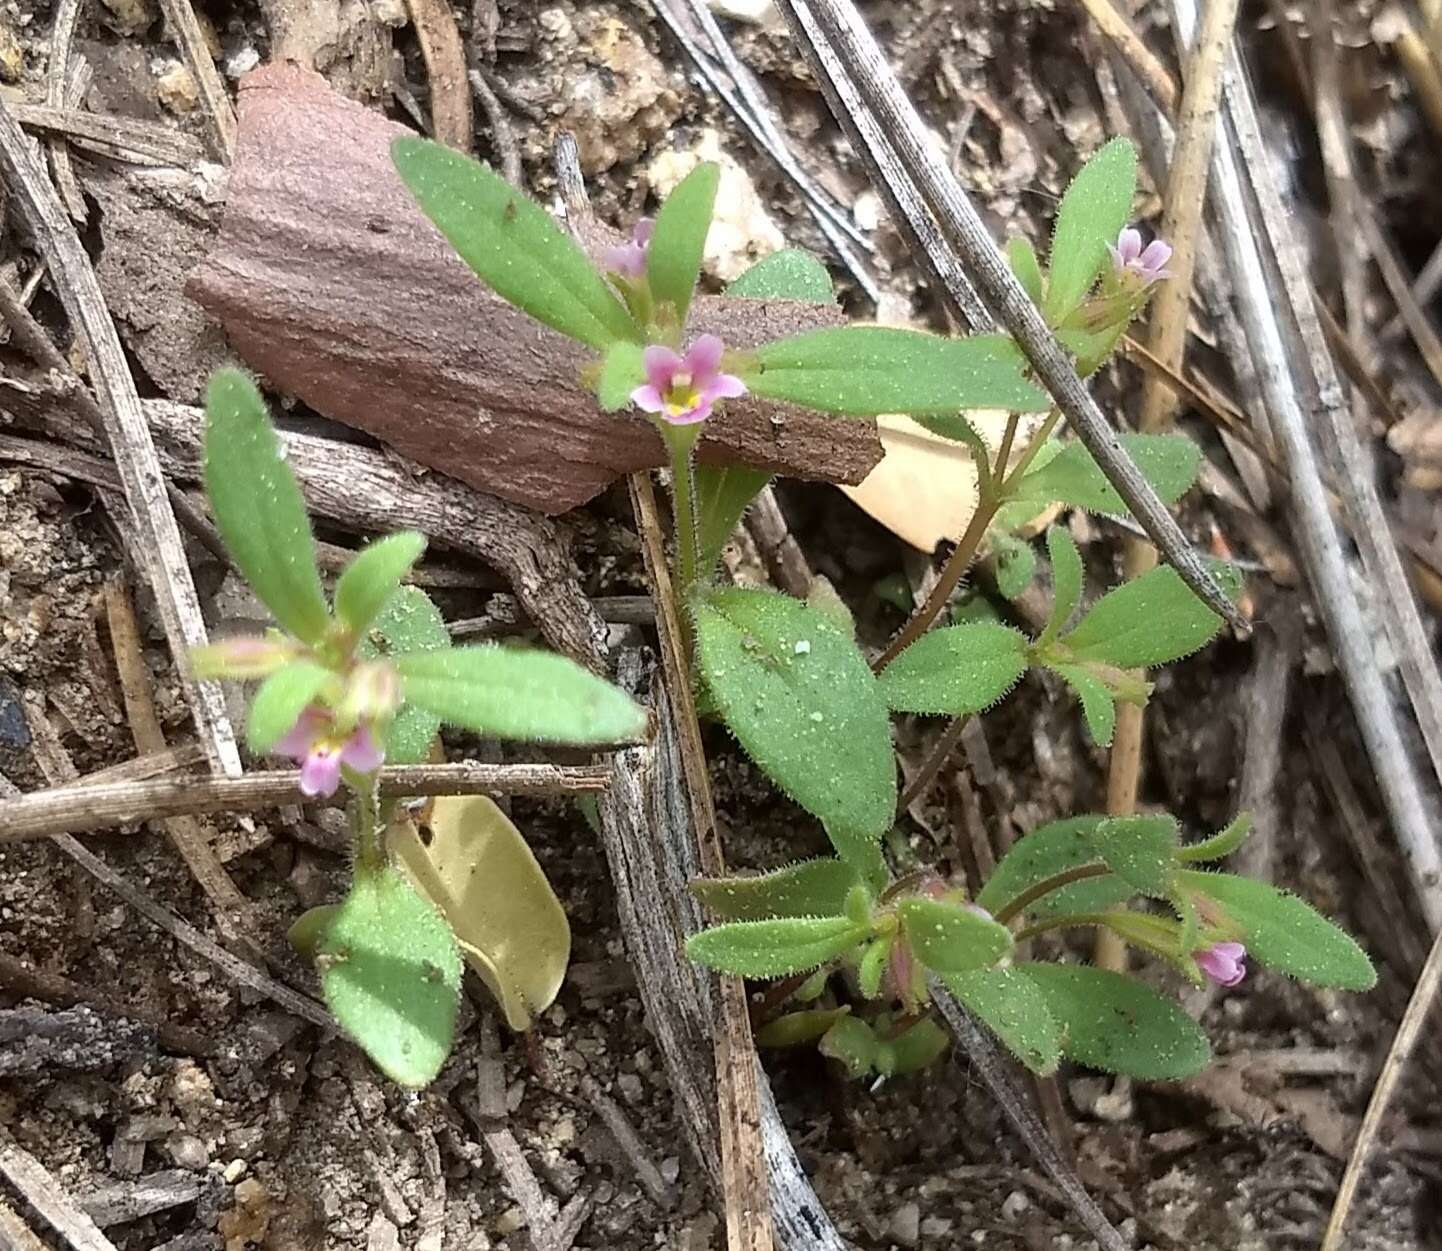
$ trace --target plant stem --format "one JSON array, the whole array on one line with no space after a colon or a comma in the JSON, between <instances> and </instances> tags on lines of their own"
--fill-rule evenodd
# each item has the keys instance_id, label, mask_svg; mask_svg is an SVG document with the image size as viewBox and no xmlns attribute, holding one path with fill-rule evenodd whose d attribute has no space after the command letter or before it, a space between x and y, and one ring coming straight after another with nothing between
<instances>
[{"instance_id":1,"label":"plant stem","mask_svg":"<svg viewBox=\"0 0 1442 1251\"><path fill-rule=\"evenodd\" d=\"M700 430L700 423L688 426L672 426L664 433L671 457L673 504L678 558L677 575L679 598L683 609L695 587L699 574L699 538L695 508L694 471L694 451Z\"/></svg>"},{"instance_id":2,"label":"plant stem","mask_svg":"<svg viewBox=\"0 0 1442 1251\"><path fill-rule=\"evenodd\" d=\"M995 913L993 918L1000 924L1008 924L1022 913L1032 904L1051 892L1076 882L1109 874L1112 870L1103 863L1093 863L1072 868L1039 881L1019 894Z\"/></svg>"},{"instance_id":3,"label":"plant stem","mask_svg":"<svg viewBox=\"0 0 1442 1251\"><path fill-rule=\"evenodd\" d=\"M1084 913L1082 914L1071 914L1040 921L1017 932L1014 939L1018 945L1034 938L1043 933L1064 928L1076 928L1093 926L1106 928L1111 923L1109 915L1105 913Z\"/></svg>"},{"instance_id":4,"label":"plant stem","mask_svg":"<svg viewBox=\"0 0 1442 1251\"><path fill-rule=\"evenodd\" d=\"M380 800L376 774L359 774L347 773L347 780L353 789L352 820L355 839L355 858L354 871L357 876L375 876L386 866L386 856L380 837Z\"/></svg>"},{"instance_id":5,"label":"plant stem","mask_svg":"<svg viewBox=\"0 0 1442 1251\"><path fill-rule=\"evenodd\" d=\"M1000 454L992 472L979 480L978 505L960 541L948 560L932 592L871 667L879 674L907 647L928 630L940 614L973 562L981 541L1000 507L1006 502L1008 489L1029 466L1059 420L1060 410L1054 407L1027 445L1013 470L1008 474ZM1000 447L1008 455L1019 423L1019 414L1011 413Z\"/></svg>"}]
</instances>

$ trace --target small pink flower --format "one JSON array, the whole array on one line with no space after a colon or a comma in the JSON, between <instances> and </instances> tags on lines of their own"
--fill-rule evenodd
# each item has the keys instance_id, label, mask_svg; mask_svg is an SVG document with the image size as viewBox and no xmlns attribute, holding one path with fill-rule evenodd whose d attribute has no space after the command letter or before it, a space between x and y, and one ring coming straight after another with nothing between
<instances>
[{"instance_id":1,"label":"small pink flower","mask_svg":"<svg viewBox=\"0 0 1442 1251\"><path fill-rule=\"evenodd\" d=\"M380 767L384 759L384 752L371 730L365 725L359 725L345 737L336 737L333 719L324 709L313 706L303 711L296 723L272 748L273 753L290 757L301 766L301 791L308 796L332 796L339 786L342 766L359 773L372 773Z\"/></svg>"},{"instance_id":2,"label":"small pink flower","mask_svg":"<svg viewBox=\"0 0 1442 1251\"><path fill-rule=\"evenodd\" d=\"M739 377L719 372L724 345L717 335L704 334L694 342L683 358L669 347L654 345L645 348L643 359L647 382L631 392L631 400L644 411L659 415L670 424L683 425L699 422L708 417L716 400L742 396L748 390Z\"/></svg>"},{"instance_id":3,"label":"small pink flower","mask_svg":"<svg viewBox=\"0 0 1442 1251\"><path fill-rule=\"evenodd\" d=\"M1143 247L1141 232L1129 226L1122 230L1116 246L1108 245L1117 277L1124 280L1138 281L1144 287L1172 276L1166 268L1173 251L1170 245L1158 238Z\"/></svg>"},{"instance_id":4,"label":"small pink flower","mask_svg":"<svg viewBox=\"0 0 1442 1251\"><path fill-rule=\"evenodd\" d=\"M640 281L646 274L647 250L654 228L654 219L645 216L636 222L629 242L606 248L602 254L602 263L605 269L619 276L632 281Z\"/></svg>"},{"instance_id":5,"label":"small pink flower","mask_svg":"<svg viewBox=\"0 0 1442 1251\"><path fill-rule=\"evenodd\" d=\"M1245 959L1246 949L1242 943L1225 941L1216 943L1196 956L1196 963L1205 975L1222 987L1233 987L1242 981L1246 973Z\"/></svg>"}]
</instances>

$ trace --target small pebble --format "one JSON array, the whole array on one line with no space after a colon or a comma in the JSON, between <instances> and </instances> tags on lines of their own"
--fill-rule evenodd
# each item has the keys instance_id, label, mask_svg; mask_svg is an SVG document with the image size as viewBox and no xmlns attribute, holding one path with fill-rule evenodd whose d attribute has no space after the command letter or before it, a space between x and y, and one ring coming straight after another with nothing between
<instances>
[{"instance_id":1,"label":"small pebble","mask_svg":"<svg viewBox=\"0 0 1442 1251\"><path fill-rule=\"evenodd\" d=\"M914 1202L908 1202L895 1210L888 1225L889 1236L899 1245L906 1248L918 1246L920 1233L920 1206Z\"/></svg>"},{"instance_id":2,"label":"small pebble","mask_svg":"<svg viewBox=\"0 0 1442 1251\"><path fill-rule=\"evenodd\" d=\"M192 1134L177 1133L172 1135L166 1140L165 1150L175 1164L179 1167L197 1171L205 1168L209 1163L209 1150L200 1138Z\"/></svg>"},{"instance_id":3,"label":"small pebble","mask_svg":"<svg viewBox=\"0 0 1442 1251\"><path fill-rule=\"evenodd\" d=\"M235 1158L225 1168L222 1174L223 1180L230 1185L236 1184L245 1174L248 1168L247 1161L241 1158Z\"/></svg>"},{"instance_id":4,"label":"small pebble","mask_svg":"<svg viewBox=\"0 0 1442 1251\"><path fill-rule=\"evenodd\" d=\"M1001 1211L1004 1218L1014 1222L1018 1217L1029 1209L1031 1205L1028 1197L1022 1190L1014 1190L1007 1196L1002 1205Z\"/></svg>"}]
</instances>

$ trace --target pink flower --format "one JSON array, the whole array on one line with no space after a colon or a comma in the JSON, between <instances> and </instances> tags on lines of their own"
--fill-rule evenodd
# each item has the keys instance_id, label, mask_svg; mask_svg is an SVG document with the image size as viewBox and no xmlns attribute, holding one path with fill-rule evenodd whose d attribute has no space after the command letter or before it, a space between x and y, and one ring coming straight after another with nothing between
<instances>
[{"instance_id":1,"label":"pink flower","mask_svg":"<svg viewBox=\"0 0 1442 1251\"><path fill-rule=\"evenodd\" d=\"M1196 963L1205 975L1223 987L1232 987L1241 982L1246 974L1245 958L1246 950L1242 943L1225 941L1216 943L1197 955Z\"/></svg>"},{"instance_id":2,"label":"pink flower","mask_svg":"<svg viewBox=\"0 0 1442 1251\"><path fill-rule=\"evenodd\" d=\"M602 265L609 271L629 280L638 281L646 276L647 250L654 228L654 219L644 216L635 223L630 242L606 248L602 254Z\"/></svg>"},{"instance_id":3,"label":"pink flower","mask_svg":"<svg viewBox=\"0 0 1442 1251\"><path fill-rule=\"evenodd\" d=\"M343 738L335 735L333 717L323 709L313 705L302 712L295 725L271 748L274 753L290 757L301 766L301 791L308 796L332 796L340 785L342 765L359 773L372 773L380 767L384 759L384 752L369 727L361 724Z\"/></svg>"},{"instance_id":4,"label":"pink flower","mask_svg":"<svg viewBox=\"0 0 1442 1251\"><path fill-rule=\"evenodd\" d=\"M708 417L716 400L742 396L748 390L740 378L719 371L724 345L717 335L707 334L698 337L683 358L670 348L654 344L645 349L643 360L647 382L631 392L631 400L644 411L659 415L670 424L683 425L699 422Z\"/></svg>"},{"instance_id":5,"label":"pink flower","mask_svg":"<svg viewBox=\"0 0 1442 1251\"><path fill-rule=\"evenodd\" d=\"M1172 256L1172 247L1159 238L1143 247L1141 233L1133 227L1122 229L1116 246L1108 245L1117 278L1139 280L1142 286L1147 286L1173 275L1165 267Z\"/></svg>"}]
</instances>

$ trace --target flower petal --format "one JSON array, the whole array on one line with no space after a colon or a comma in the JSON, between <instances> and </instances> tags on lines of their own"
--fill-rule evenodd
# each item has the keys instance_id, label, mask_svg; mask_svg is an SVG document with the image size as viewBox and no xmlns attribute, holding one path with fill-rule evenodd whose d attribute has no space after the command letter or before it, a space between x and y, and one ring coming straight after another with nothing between
<instances>
[{"instance_id":1,"label":"flower petal","mask_svg":"<svg viewBox=\"0 0 1442 1251\"><path fill-rule=\"evenodd\" d=\"M1133 227L1128 227L1121 230L1115 252L1120 255L1122 262L1126 264L1136 260L1142 253L1142 239L1140 231Z\"/></svg>"},{"instance_id":2,"label":"flower petal","mask_svg":"<svg viewBox=\"0 0 1442 1251\"><path fill-rule=\"evenodd\" d=\"M739 377L724 373L720 373L703 389L702 394L707 398L713 400L728 398L737 398L746 394L748 389L746 385Z\"/></svg>"},{"instance_id":3,"label":"flower petal","mask_svg":"<svg viewBox=\"0 0 1442 1251\"><path fill-rule=\"evenodd\" d=\"M698 389L704 389L717 373L724 350L724 345L721 339L713 334L703 334L692 344L685 357L683 366L690 371L694 382Z\"/></svg>"},{"instance_id":4,"label":"flower petal","mask_svg":"<svg viewBox=\"0 0 1442 1251\"><path fill-rule=\"evenodd\" d=\"M682 358L673 350L667 346L654 344L645 349L643 355L643 365L648 383L662 396L668 391L675 375L683 366Z\"/></svg>"},{"instance_id":5,"label":"flower petal","mask_svg":"<svg viewBox=\"0 0 1442 1251\"><path fill-rule=\"evenodd\" d=\"M678 414L665 413L665 420L672 425L690 425L703 421L710 416L713 406L711 398L704 394L699 396L695 406Z\"/></svg>"},{"instance_id":6,"label":"flower petal","mask_svg":"<svg viewBox=\"0 0 1442 1251\"><path fill-rule=\"evenodd\" d=\"M305 758L301 767L300 786L303 793L308 796L332 796L338 788L341 775L341 752L328 745L311 751Z\"/></svg>"},{"instance_id":7,"label":"flower petal","mask_svg":"<svg viewBox=\"0 0 1442 1251\"><path fill-rule=\"evenodd\" d=\"M362 725L356 729L342 747L340 754L340 762L357 773L371 773L379 769L384 761L384 750L368 727Z\"/></svg>"},{"instance_id":8,"label":"flower petal","mask_svg":"<svg viewBox=\"0 0 1442 1251\"><path fill-rule=\"evenodd\" d=\"M643 249L649 244L654 231L655 219L650 217L643 217L638 219L633 228L632 239L635 244Z\"/></svg>"},{"instance_id":9,"label":"flower petal","mask_svg":"<svg viewBox=\"0 0 1442 1251\"><path fill-rule=\"evenodd\" d=\"M319 709L309 706L301 713L293 727L272 746L271 753L289 757L298 763L307 757L316 738L328 723L329 717Z\"/></svg>"},{"instance_id":10,"label":"flower petal","mask_svg":"<svg viewBox=\"0 0 1442 1251\"><path fill-rule=\"evenodd\" d=\"M631 392L630 397L631 402L644 411L652 413L663 413L667 407L661 390L651 384L647 383L638 387Z\"/></svg>"},{"instance_id":11,"label":"flower petal","mask_svg":"<svg viewBox=\"0 0 1442 1251\"><path fill-rule=\"evenodd\" d=\"M1140 253L1139 262L1144 270L1154 273L1163 270L1171 258L1173 251L1172 247L1161 239L1155 239Z\"/></svg>"}]
</instances>

